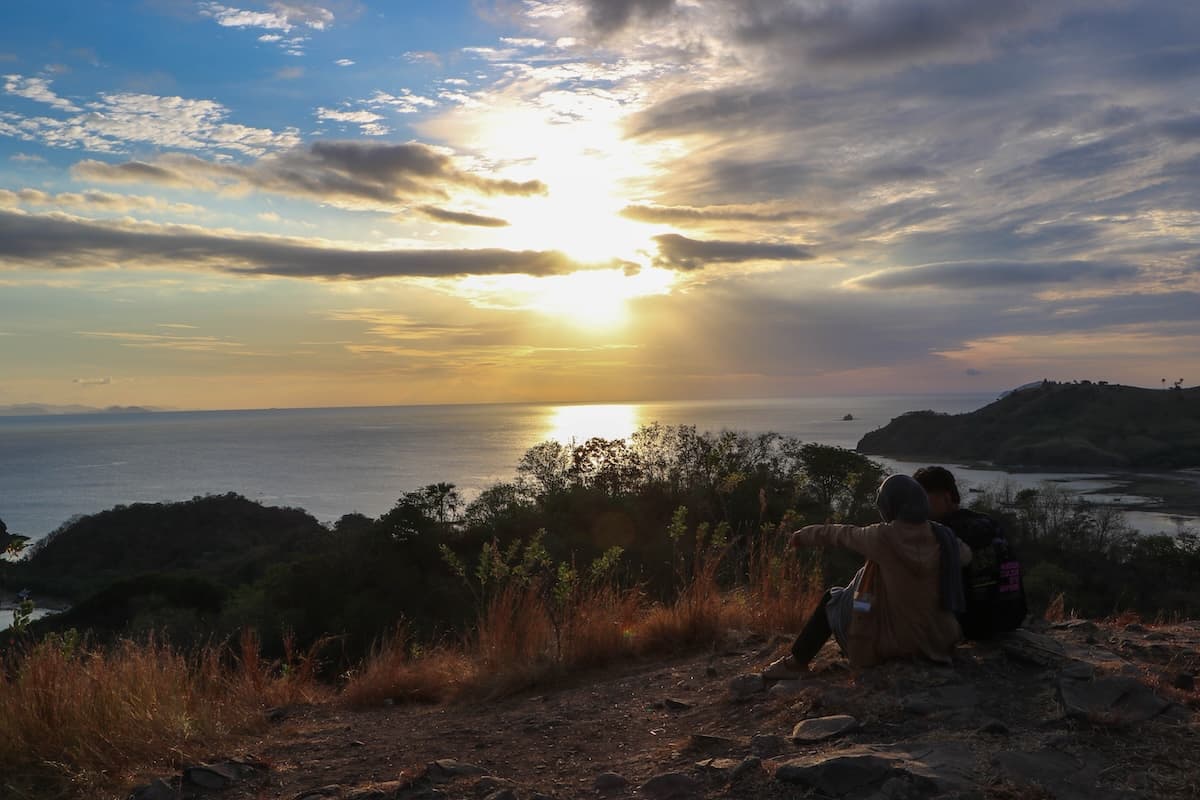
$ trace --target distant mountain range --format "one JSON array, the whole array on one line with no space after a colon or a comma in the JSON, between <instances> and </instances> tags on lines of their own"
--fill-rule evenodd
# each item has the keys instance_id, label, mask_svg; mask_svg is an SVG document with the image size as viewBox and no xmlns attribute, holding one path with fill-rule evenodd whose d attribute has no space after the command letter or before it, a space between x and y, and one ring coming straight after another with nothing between
<instances>
[{"instance_id":1,"label":"distant mountain range","mask_svg":"<svg viewBox=\"0 0 1200 800\"><path fill-rule=\"evenodd\" d=\"M29 416L52 415L85 414L125 414L148 413L161 410L156 408L139 406L121 406L95 407L80 405L56 405L32 403L0 406L0 416Z\"/></svg>"},{"instance_id":2,"label":"distant mountain range","mask_svg":"<svg viewBox=\"0 0 1200 800\"><path fill-rule=\"evenodd\" d=\"M982 409L966 414L951 415L927 411L908 412L864 436L857 445L859 452L900 458L988 462L1004 466L1099 468L1179 468L1200 466L1200 387L1152 389L1090 382L1060 383L1045 381L1014 389Z\"/></svg>"}]
</instances>

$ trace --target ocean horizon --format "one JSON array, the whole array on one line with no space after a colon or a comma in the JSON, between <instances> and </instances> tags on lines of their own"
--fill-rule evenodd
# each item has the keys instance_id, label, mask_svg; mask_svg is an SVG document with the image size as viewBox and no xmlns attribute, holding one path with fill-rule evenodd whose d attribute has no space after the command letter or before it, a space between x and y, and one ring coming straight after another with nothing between
<instances>
[{"instance_id":1,"label":"ocean horizon","mask_svg":"<svg viewBox=\"0 0 1200 800\"><path fill-rule=\"evenodd\" d=\"M390 509L403 493L434 482L453 482L469 500L484 488L513 477L520 457L533 445L550 439L582 442L591 437L622 438L646 424L691 425L702 431L773 432L807 441L853 448L862 435L911 410L967 413L995 400L998 392L926 394L848 395L740 400L696 400L631 403L507 403L66 414L0 416L0 516L12 531L38 540L74 517L133 503L179 501L197 496L235 492L262 503L303 508L325 523L351 512L376 517ZM964 489L1009 480L1024 488L1050 479L1073 491L1102 491L1106 485L1102 473L1009 473L957 467ZM1139 527L1173 525L1164 515L1138 511ZM916 465L891 459L878 459L891 469L908 472Z\"/></svg>"}]
</instances>

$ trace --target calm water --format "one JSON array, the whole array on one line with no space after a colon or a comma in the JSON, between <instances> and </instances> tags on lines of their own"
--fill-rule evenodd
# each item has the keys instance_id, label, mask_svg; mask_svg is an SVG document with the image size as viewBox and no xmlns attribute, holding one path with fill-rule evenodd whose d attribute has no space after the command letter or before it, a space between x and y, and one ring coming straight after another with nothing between
<instances>
[{"instance_id":1,"label":"calm water","mask_svg":"<svg viewBox=\"0 0 1200 800\"><path fill-rule=\"evenodd\" d=\"M853 447L864 433L909 410L926 409L962 414L995 400L992 393L927 396L824 397L753 401L671 402L613 405L520 404L159 413L150 414L0 417L0 515L11 531L40 538L74 515L96 512L120 504L188 499L197 495L234 491L264 503L302 507L327 522L353 511L376 517L391 508L402 493L436 481L454 482L468 497L497 481L511 479L520 456L532 445L551 438L567 442L595 436L621 437L645 423L692 424L703 430L773 431L814 442ZM1039 474L1009 477L1019 486L1035 486L1045 479L1065 480L1069 489L1103 488L1094 475ZM961 470L959 479L970 486L1005 479L1005 473ZM1140 526L1174 530L1173 522L1143 514ZM889 460L888 466L909 471L915 466Z\"/></svg>"}]
</instances>

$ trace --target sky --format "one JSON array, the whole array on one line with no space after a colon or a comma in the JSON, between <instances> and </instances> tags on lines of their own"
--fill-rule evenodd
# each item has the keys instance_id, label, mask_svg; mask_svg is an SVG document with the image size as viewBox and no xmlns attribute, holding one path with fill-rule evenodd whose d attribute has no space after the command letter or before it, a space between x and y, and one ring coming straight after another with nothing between
<instances>
[{"instance_id":1,"label":"sky","mask_svg":"<svg viewBox=\"0 0 1200 800\"><path fill-rule=\"evenodd\" d=\"M5 6L0 34L0 402L212 408L528 401L609 401L999 390L1042 379L1195 385L1200 349L1200 4L1161 0L344 0L271 2L188 0L46 0Z\"/></svg>"}]
</instances>

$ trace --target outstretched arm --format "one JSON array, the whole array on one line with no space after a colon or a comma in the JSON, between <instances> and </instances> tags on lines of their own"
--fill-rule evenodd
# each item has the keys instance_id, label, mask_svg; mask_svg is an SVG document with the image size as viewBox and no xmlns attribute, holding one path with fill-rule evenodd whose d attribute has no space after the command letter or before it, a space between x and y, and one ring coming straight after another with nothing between
<instances>
[{"instance_id":1,"label":"outstretched arm","mask_svg":"<svg viewBox=\"0 0 1200 800\"><path fill-rule=\"evenodd\" d=\"M800 548L814 546L834 546L849 549L869 559L877 561L886 556L883 531L884 526L879 524L863 527L840 524L820 524L807 526L792 534L790 543L793 548Z\"/></svg>"}]
</instances>

